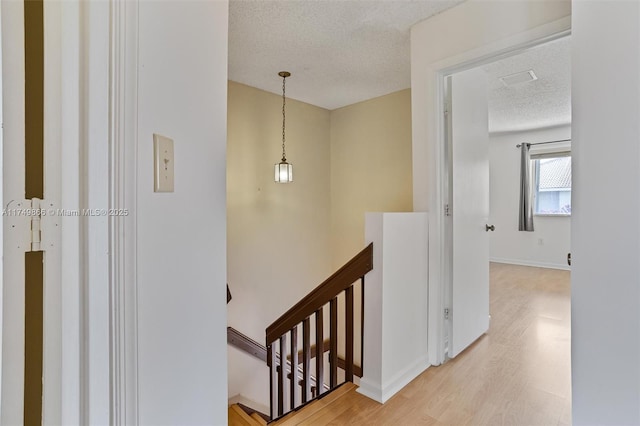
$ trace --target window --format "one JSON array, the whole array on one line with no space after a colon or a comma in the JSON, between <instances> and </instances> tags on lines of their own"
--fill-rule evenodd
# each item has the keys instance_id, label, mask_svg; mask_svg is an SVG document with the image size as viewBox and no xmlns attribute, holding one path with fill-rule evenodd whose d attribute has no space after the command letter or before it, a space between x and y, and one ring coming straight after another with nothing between
<instances>
[{"instance_id":1,"label":"window","mask_svg":"<svg viewBox=\"0 0 640 426\"><path fill-rule=\"evenodd\" d=\"M537 158L533 156L535 179L534 211L536 215L571 215L571 156L566 154L561 154L554 156L547 154Z\"/></svg>"}]
</instances>

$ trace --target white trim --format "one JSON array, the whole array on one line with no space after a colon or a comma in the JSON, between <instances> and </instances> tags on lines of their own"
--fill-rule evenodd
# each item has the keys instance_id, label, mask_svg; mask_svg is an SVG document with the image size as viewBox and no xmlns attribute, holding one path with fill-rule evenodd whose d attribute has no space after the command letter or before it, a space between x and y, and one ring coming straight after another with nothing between
<instances>
[{"instance_id":1,"label":"white trim","mask_svg":"<svg viewBox=\"0 0 640 426\"><path fill-rule=\"evenodd\" d=\"M112 390L111 351L111 304L109 234L109 220L107 216L81 217L82 263L85 267L82 276L81 301L81 322L83 375L81 394L84 397L81 424L110 424L110 418ZM109 172L110 90L110 54L111 32L110 2L100 2L82 2L80 21L82 26L81 49L81 146L80 166L82 179L80 188L82 208L109 210L109 182L107 178Z\"/></svg>"},{"instance_id":2,"label":"white trim","mask_svg":"<svg viewBox=\"0 0 640 426\"><path fill-rule=\"evenodd\" d=\"M383 393L382 388L378 386L372 381L364 377L360 379L359 386L357 392L373 400L382 404L383 402Z\"/></svg>"},{"instance_id":3,"label":"white trim","mask_svg":"<svg viewBox=\"0 0 640 426\"><path fill-rule=\"evenodd\" d=\"M3 259L5 266L3 271L2 374L0 408L0 424L4 425L23 424L24 366L24 250L20 242L22 233L27 229L27 221L5 216L3 220ZM3 129L3 209L12 200L18 201L24 198L25 172L24 142L25 138L24 33L24 3L17 1L9 2L1 1L0 6L2 10L2 31Z\"/></svg>"},{"instance_id":4,"label":"white trim","mask_svg":"<svg viewBox=\"0 0 640 426\"><path fill-rule=\"evenodd\" d=\"M42 242L41 248L44 252L43 299L43 373L42 418L43 424L57 424L61 423L62 401L62 367L62 313L61 309L62 299L60 225L60 218L52 213L41 218ZM61 16L62 4L58 2L43 2L44 55L44 120L43 124L44 174L44 192L41 207L50 211L59 207L61 188L61 121L62 59L61 55L62 27Z\"/></svg>"},{"instance_id":5,"label":"white trim","mask_svg":"<svg viewBox=\"0 0 640 426\"><path fill-rule=\"evenodd\" d=\"M112 255L110 265L112 308L112 409L113 425L139 425L138 410L137 317L136 248L136 207L137 121L137 64L138 58L137 25L138 1L115 0L111 3L112 12L111 117L110 130L111 147L109 209L128 211L127 216L111 216L109 227L109 242Z\"/></svg>"},{"instance_id":6,"label":"white trim","mask_svg":"<svg viewBox=\"0 0 640 426\"><path fill-rule=\"evenodd\" d=\"M426 354L425 355L401 371L381 386L369 381L365 378L361 378L359 387L357 392L373 400L383 404L414 379L428 369L431 365Z\"/></svg>"},{"instance_id":7,"label":"white trim","mask_svg":"<svg viewBox=\"0 0 640 426\"><path fill-rule=\"evenodd\" d=\"M82 378L81 339L81 284L84 274L81 259L81 231L79 218L66 216L61 218L61 258L61 277L63 284L61 298L61 324L62 354L61 391L62 407L61 414L62 424L80 424L82 404L81 387ZM63 29L61 44L61 140L65 140L61 147L61 184L60 207L71 210L79 210L81 205L80 150L80 93L81 88L80 71L80 45L81 35L80 22L81 6L79 1L61 2L61 25Z\"/></svg>"},{"instance_id":8,"label":"white trim","mask_svg":"<svg viewBox=\"0 0 640 426\"><path fill-rule=\"evenodd\" d=\"M444 206L447 194L443 191L446 175L444 146L445 148L444 115L444 77L450 74L472 68L520 53L532 47L570 34L571 18L568 16L563 18L460 54L445 59L429 65L426 69L428 87L435 91L435 105L432 104L428 112L427 123L432 126L427 137L433 142L433 156L429 156L429 168L434 171L434 178L428 182L430 207L429 234L429 355L431 364L438 365L445 361L445 340L443 311L446 306L444 294L450 289L451 283L444 283L441 278L446 266L446 244Z\"/></svg>"},{"instance_id":9,"label":"white trim","mask_svg":"<svg viewBox=\"0 0 640 426\"><path fill-rule=\"evenodd\" d=\"M570 271L572 269L567 265L554 263L531 261L518 259L496 258L492 257L489 262L515 265L533 267L544 268L551 269L564 270Z\"/></svg>"}]
</instances>

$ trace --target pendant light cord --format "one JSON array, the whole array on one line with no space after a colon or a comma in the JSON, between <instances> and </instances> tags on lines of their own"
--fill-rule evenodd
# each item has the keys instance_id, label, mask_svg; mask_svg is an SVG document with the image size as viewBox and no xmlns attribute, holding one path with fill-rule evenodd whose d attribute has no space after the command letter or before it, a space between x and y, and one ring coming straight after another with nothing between
<instances>
[{"instance_id":1,"label":"pendant light cord","mask_svg":"<svg viewBox=\"0 0 640 426\"><path fill-rule=\"evenodd\" d=\"M285 85L286 77L283 77L282 90L283 95L282 96L283 105L282 108L282 161L286 163L285 144L285 106L286 102L285 93Z\"/></svg>"}]
</instances>

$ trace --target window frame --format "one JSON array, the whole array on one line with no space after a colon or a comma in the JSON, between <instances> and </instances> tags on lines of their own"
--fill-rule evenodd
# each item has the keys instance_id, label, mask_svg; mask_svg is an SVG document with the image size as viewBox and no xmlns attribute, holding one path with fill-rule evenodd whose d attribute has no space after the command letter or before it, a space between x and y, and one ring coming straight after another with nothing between
<instances>
[{"instance_id":1,"label":"window frame","mask_svg":"<svg viewBox=\"0 0 640 426\"><path fill-rule=\"evenodd\" d=\"M530 160L533 164L531 169L533 174L533 213L534 217L571 217L571 213L538 213L539 192L540 162L541 159L549 159L565 157L572 157L570 150L562 149L562 150L542 152L543 153L535 153L530 156ZM572 158L571 160L571 167L572 165Z\"/></svg>"}]
</instances>

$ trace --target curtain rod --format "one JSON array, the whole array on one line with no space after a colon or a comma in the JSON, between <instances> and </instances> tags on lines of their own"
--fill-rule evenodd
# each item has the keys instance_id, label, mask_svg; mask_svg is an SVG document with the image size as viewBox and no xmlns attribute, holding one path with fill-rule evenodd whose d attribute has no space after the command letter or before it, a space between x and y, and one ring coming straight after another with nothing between
<instances>
[{"instance_id":1,"label":"curtain rod","mask_svg":"<svg viewBox=\"0 0 640 426\"><path fill-rule=\"evenodd\" d=\"M571 139L565 139L563 140L559 140L544 142L534 143L530 143L527 145L536 145L553 143L557 143L571 141ZM516 147L519 148L523 145L521 144L517 144Z\"/></svg>"}]
</instances>

